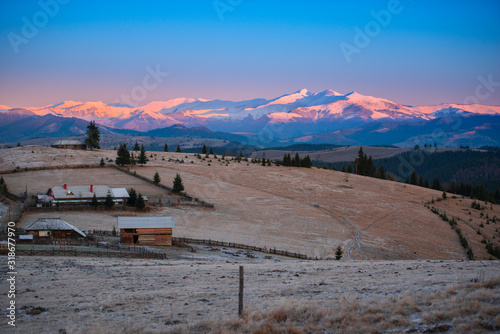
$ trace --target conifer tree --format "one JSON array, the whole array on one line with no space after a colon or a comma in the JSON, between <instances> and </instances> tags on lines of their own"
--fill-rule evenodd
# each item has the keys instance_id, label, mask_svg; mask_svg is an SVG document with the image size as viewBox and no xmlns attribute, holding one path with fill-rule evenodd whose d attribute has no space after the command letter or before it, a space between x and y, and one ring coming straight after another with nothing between
<instances>
[{"instance_id":1,"label":"conifer tree","mask_svg":"<svg viewBox=\"0 0 500 334\"><path fill-rule=\"evenodd\" d=\"M134 188L131 188L129 191L129 198L127 200L127 205L132 207L136 205L137 198L137 194Z\"/></svg>"},{"instance_id":2,"label":"conifer tree","mask_svg":"<svg viewBox=\"0 0 500 334\"><path fill-rule=\"evenodd\" d=\"M182 153L180 146L181 145L178 145L176 151L178 153Z\"/></svg>"},{"instance_id":3,"label":"conifer tree","mask_svg":"<svg viewBox=\"0 0 500 334\"><path fill-rule=\"evenodd\" d=\"M299 155L297 151L296 153L294 161L293 159L294 163L293 165L297 167L301 167L301 160Z\"/></svg>"},{"instance_id":4,"label":"conifer tree","mask_svg":"<svg viewBox=\"0 0 500 334\"><path fill-rule=\"evenodd\" d=\"M156 170L156 173L154 175L153 180L155 184L159 184L161 181L161 179L158 172Z\"/></svg>"},{"instance_id":5,"label":"conifer tree","mask_svg":"<svg viewBox=\"0 0 500 334\"><path fill-rule=\"evenodd\" d=\"M353 168L351 164L349 164L347 168L347 172L349 173L353 173Z\"/></svg>"},{"instance_id":6,"label":"conifer tree","mask_svg":"<svg viewBox=\"0 0 500 334\"><path fill-rule=\"evenodd\" d=\"M184 187L181 176L178 174L177 173L175 179L174 177L173 186L173 192L178 193L182 193L180 192L184 191Z\"/></svg>"},{"instance_id":7,"label":"conifer tree","mask_svg":"<svg viewBox=\"0 0 500 334\"><path fill-rule=\"evenodd\" d=\"M105 199L105 206L109 208L113 207L114 205L114 200L110 191L108 189L107 195Z\"/></svg>"},{"instance_id":8,"label":"conifer tree","mask_svg":"<svg viewBox=\"0 0 500 334\"><path fill-rule=\"evenodd\" d=\"M104 159L102 157L99 164L100 167L104 167L105 165Z\"/></svg>"},{"instance_id":9,"label":"conifer tree","mask_svg":"<svg viewBox=\"0 0 500 334\"><path fill-rule=\"evenodd\" d=\"M91 121L87 127L86 136L87 136L84 142L87 148L94 149L100 149L100 133L99 128L95 125L95 121Z\"/></svg>"},{"instance_id":10,"label":"conifer tree","mask_svg":"<svg viewBox=\"0 0 500 334\"><path fill-rule=\"evenodd\" d=\"M386 173L384 167L385 166L380 166L378 170L378 174L379 178L384 179L386 179Z\"/></svg>"},{"instance_id":11,"label":"conifer tree","mask_svg":"<svg viewBox=\"0 0 500 334\"><path fill-rule=\"evenodd\" d=\"M343 255L343 251L340 245L336 250L335 254L335 258L336 260L340 260L341 259Z\"/></svg>"},{"instance_id":12,"label":"conifer tree","mask_svg":"<svg viewBox=\"0 0 500 334\"><path fill-rule=\"evenodd\" d=\"M212 154L213 156L214 152L212 148L211 148L210 147L209 154Z\"/></svg>"},{"instance_id":13,"label":"conifer tree","mask_svg":"<svg viewBox=\"0 0 500 334\"><path fill-rule=\"evenodd\" d=\"M126 165L130 165L131 163L130 152L127 150L126 145L127 144L120 144L120 147L117 152L117 157L115 161L116 164L120 166Z\"/></svg>"},{"instance_id":14,"label":"conifer tree","mask_svg":"<svg viewBox=\"0 0 500 334\"><path fill-rule=\"evenodd\" d=\"M426 178L424 182L424 187L426 188L430 188L430 184L428 178Z\"/></svg>"},{"instance_id":15,"label":"conifer tree","mask_svg":"<svg viewBox=\"0 0 500 334\"><path fill-rule=\"evenodd\" d=\"M202 154L206 154L205 155L207 154L207 149L205 143L202 148Z\"/></svg>"},{"instance_id":16,"label":"conifer tree","mask_svg":"<svg viewBox=\"0 0 500 334\"><path fill-rule=\"evenodd\" d=\"M6 185L4 178L3 180L3 176L0 176L0 194L1 194L5 195L8 191L8 190L7 183Z\"/></svg>"},{"instance_id":17,"label":"conifer tree","mask_svg":"<svg viewBox=\"0 0 500 334\"><path fill-rule=\"evenodd\" d=\"M137 196L137 201L136 199L135 207L139 210L144 210L146 206L143 196L139 193Z\"/></svg>"},{"instance_id":18,"label":"conifer tree","mask_svg":"<svg viewBox=\"0 0 500 334\"><path fill-rule=\"evenodd\" d=\"M262 166L266 166L266 160L263 158L262 157L261 164Z\"/></svg>"},{"instance_id":19,"label":"conifer tree","mask_svg":"<svg viewBox=\"0 0 500 334\"><path fill-rule=\"evenodd\" d=\"M140 151L140 148L137 141L136 141L134 146L133 151Z\"/></svg>"},{"instance_id":20,"label":"conifer tree","mask_svg":"<svg viewBox=\"0 0 500 334\"><path fill-rule=\"evenodd\" d=\"M168 152L168 145L169 144L165 143L164 148L164 152Z\"/></svg>"},{"instance_id":21,"label":"conifer tree","mask_svg":"<svg viewBox=\"0 0 500 334\"><path fill-rule=\"evenodd\" d=\"M97 199L95 192L94 194L91 202L91 206L95 208L98 207L99 203Z\"/></svg>"},{"instance_id":22,"label":"conifer tree","mask_svg":"<svg viewBox=\"0 0 500 334\"><path fill-rule=\"evenodd\" d=\"M148 160L146 153L146 152L143 145L141 145L140 154L137 160L138 163L142 165L143 165L147 164Z\"/></svg>"},{"instance_id":23,"label":"conifer tree","mask_svg":"<svg viewBox=\"0 0 500 334\"><path fill-rule=\"evenodd\" d=\"M439 179L436 177L435 176L433 181L432 188L432 189L439 190L441 190L441 187Z\"/></svg>"},{"instance_id":24,"label":"conifer tree","mask_svg":"<svg viewBox=\"0 0 500 334\"><path fill-rule=\"evenodd\" d=\"M410 182L413 185L417 185L418 183L418 177L415 171L413 171L411 175Z\"/></svg>"}]
</instances>

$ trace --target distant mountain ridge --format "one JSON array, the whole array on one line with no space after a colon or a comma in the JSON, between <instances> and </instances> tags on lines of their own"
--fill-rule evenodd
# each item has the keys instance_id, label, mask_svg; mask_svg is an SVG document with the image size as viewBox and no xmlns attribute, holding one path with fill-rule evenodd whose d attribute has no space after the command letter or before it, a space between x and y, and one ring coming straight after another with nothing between
<instances>
[{"instance_id":1,"label":"distant mountain ridge","mask_svg":"<svg viewBox=\"0 0 500 334\"><path fill-rule=\"evenodd\" d=\"M75 118L85 121L95 120L99 124L110 129L120 129L144 132L181 125L187 128L205 128L212 132L236 133L245 134L252 140L264 133L272 138L261 144L268 145L281 141L317 143L322 140L332 144L358 142L360 136L353 133L365 133L364 129L371 129L373 135L363 136L364 140L370 140L370 136L378 138L376 144L393 144L406 142L411 138L391 135L397 129L404 134L402 125L409 127L420 124L438 124L440 119L459 118L465 125L451 131L450 135L466 136L468 132L475 136L477 144L490 145L499 144L496 138L491 138L488 129L497 130L500 106L448 104L442 104L431 106L409 106L396 103L386 99L363 95L356 92L342 94L332 90L327 90L316 93L303 89L296 92L271 99L257 99L240 101L209 100L197 98L178 98L165 101L155 101L139 107L133 107L121 104L106 104L100 101L94 102L67 101L41 107L32 107L0 110L0 139L6 141L1 128L13 122L21 122L25 119L50 115L62 118ZM476 129L468 128L467 123L479 116L487 116L487 123L476 125ZM393 142L393 137L398 137L399 142ZM430 131L425 126L421 131ZM42 133L50 133L50 128Z\"/></svg>"}]
</instances>

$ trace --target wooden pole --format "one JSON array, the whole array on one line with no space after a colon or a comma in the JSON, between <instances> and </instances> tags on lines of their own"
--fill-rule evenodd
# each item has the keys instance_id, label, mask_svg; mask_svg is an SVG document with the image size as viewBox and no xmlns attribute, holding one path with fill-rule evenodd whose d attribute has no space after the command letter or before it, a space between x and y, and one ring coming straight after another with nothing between
<instances>
[{"instance_id":1,"label":"wooden pole","mask_svg":"<svg viewBox=\"0 0 500 334\"><path fill-rule=\"evenodd\" d=\"M239 266L239 301L238 312L239 316L242 316L243 312L243 301L244 281L244 268L243 266Z\"/></svg>"}]
</instances>

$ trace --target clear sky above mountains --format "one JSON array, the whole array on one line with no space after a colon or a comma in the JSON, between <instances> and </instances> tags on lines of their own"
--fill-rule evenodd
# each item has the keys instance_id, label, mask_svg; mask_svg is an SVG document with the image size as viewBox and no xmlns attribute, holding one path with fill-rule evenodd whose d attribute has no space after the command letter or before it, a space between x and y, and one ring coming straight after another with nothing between
<instances>
[{"instance_id":1,"label":"clear sky above mountains","mask_svg":"<svg viewBox=\"0 0 500 334\"><path fill-rule=\"evenodd\" d=\"M68 0L0 2L0 103L11 107L40 106L67 100L115 102L142 105L155 100L166 100L182 96L200 98L237 100L274 97L306 88L314 92L330 88L343 93L355 90L363 94L386 98L402 104L423 105L444 102L463 103L473 97L480 103L500 105L500 1L287 1L239 0L111 2Z\"/></svg>"}]
</instances>

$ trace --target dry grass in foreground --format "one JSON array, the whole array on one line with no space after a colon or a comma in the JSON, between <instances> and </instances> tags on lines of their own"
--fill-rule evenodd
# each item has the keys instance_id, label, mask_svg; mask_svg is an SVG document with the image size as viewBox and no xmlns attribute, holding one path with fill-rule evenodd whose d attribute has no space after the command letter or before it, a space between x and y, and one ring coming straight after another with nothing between
<instances>
[{"instance_id":1,"label":"dry grass in foreground","mask_svg":"<svg viewBox=\"0 0 500 334\"><path fill-rule=\"evenodd\" d=\"M430 333L452 332L457 333L481 333L500 330L500 297L499 293L500 279L480 283L473 283L449 288L444 291L425 295L392 296L381 300L377 298L360 299L356 297L342 298L339 303L328 308L289 301L277 309L263 313L259 312L248 313L238 319L220 322L216 319L205 321L189 327L180 327L172 329L171 333L253 333L257 334L280 333L379 333L383 332Z\"/></svg>"}]
</instances>

